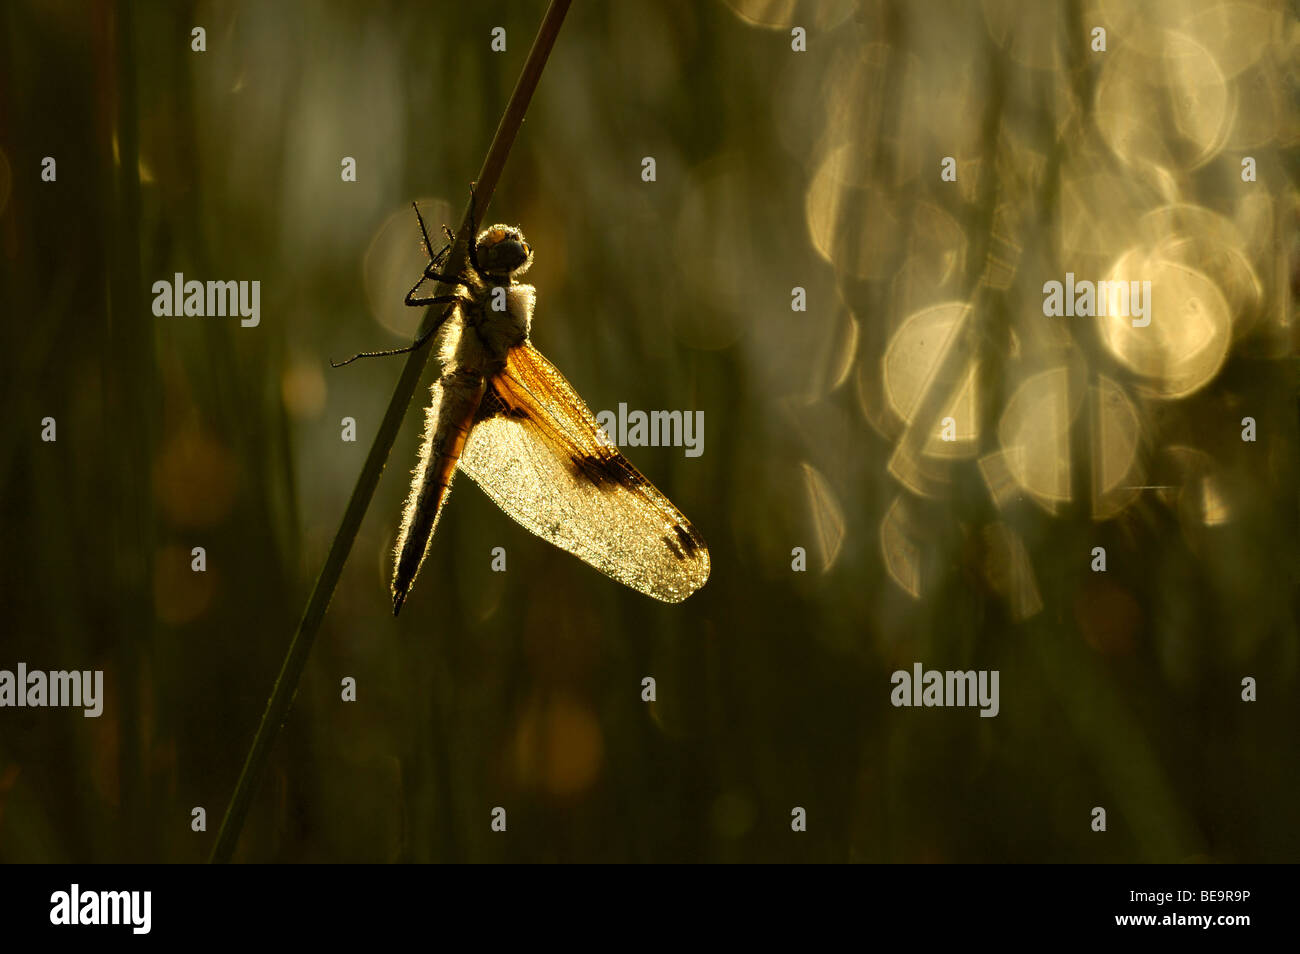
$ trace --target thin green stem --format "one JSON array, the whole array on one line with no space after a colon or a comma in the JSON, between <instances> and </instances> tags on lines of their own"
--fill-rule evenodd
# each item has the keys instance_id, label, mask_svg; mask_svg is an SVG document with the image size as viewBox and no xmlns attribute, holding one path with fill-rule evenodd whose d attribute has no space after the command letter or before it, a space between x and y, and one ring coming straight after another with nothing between
<instances>
[{"instance_id":1,"label":"thin green stem","mask_svg":"<svg viewBox=\"0 0 1300 954\"><path fill-rule=\"evenodd\" d=\"M361 523L432 349L427 347L409 353L391 399L283 663L227 810L209 861L222 864L231 860L254 792L266 766L273 743L292 706L309 653ZM466 267L472 221L482 221L515 138L572 0L552 0L482 165L474 192L475 209L467 208L448 259L447 271L453 275ZM417 337L425 331L442 306L427 309ZM448 294L452 289L440 283L436 295Z\"/></svg>"}]
</instances>

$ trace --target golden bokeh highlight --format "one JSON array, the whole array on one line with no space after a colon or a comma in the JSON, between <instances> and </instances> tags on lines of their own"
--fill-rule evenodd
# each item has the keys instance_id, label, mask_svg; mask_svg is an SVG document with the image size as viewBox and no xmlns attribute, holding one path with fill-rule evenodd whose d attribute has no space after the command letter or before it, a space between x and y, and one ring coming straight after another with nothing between
<instances>
[{"instance_id":1,"label":"golden bokeh highlight","mask_svg":"<svg viewBox=\"0 0 1300 954\"><path fill-rule=\"evenodd\" d=\"M1178 264L1204 275L1224 296L1232 326L1233 340L1240 340L1257 325L1265 290L1250 259L1262 243L1257 237L1253 248L1242 230L1231 220L1205 207L1188 203L1176 203L1151 210L1138 221L1138 237L1150 250L1153 258ZM1260 197L1265 202L1251 202L1243 207L1243 218L1257 230L1271 232L1271 206L1266 197Z\"/></svg>"},{"instance_id":2,"label":"golden bokeh highlight","mask_svg":"<svg viewBox=\"0 0 1300 954\"><path fill-rule=\"evenodd\" d=\"M926 393L935 388L941 389L945 395L941 411L933 422L932 432L923 446L926 455L955 459L970 457L976 452L978 433L978 411L976 399L976 364L963 356L948 364L952 371L941 373L952 348L961 346L961 335L970 317L971 308L963 302L948 302L910 314L895 332L884 355L882 371L885 395L894 414L908 425L916 424L916 413ZM953 418L951 440L944 438L942 421Z\"/></svg>"},{"instance_id":3,"label":"golden bokeh highlight","mask_svg":"<svg viewBox=\"0 0 1300 954\"><path fill-rule=\"evenodd\" d=\"M417 200L434 248L426 253L414 209L408 204L390 213L375 231L362 260L362 272L367 302L372 315L380 325L401 338L412 339L423 317L424 309L406 306L403 299L423 272L432 254L436 254L446 240L441 227L445 223L455 230L459 225L459 217L454 217L449 203L443 199L425 198ZM437 282L426 282L417 293L422 296L432 295ZM376 350L389 345L376 345L365 350Z\"/></svg>"},{"instance_id":4,"label":"golden bokeh highlight","mask_svg":"<svg viewBox=\"0 0 1300 954\"><path fill-rule=\"evenodd\" d=\"M1224 147L1235 115L1236 99L1210 52L1188 36L1171 31L1161 31L1154 52L1145 53L1124 46L1107 54L1097 86L1094 115L1100 137L1120 160L1141 170L1189 171L1203 166Z\"/></svg>"},{"instance_id":5,"label":"golden bokeh highlight","mask_svg":"<svg viewBox=\"0 0 1300 954\"><path fill-rule=\"evenodd\" d=\"M817 468L805 461L802 466L806 496L811 517L811 524L822 571L827 572L834 566L839 556L846 532L844 511L828 482Z\"/></svg>"},{"instance_id":6,"label":"golden bokeh highlight","mask_svg":"<svg viewBox=\"0 0 1300 954\"><path fill-rule=\"evenodd\" d=\"M1007 402L998 429L1002 460L1021 489L1047 510L1053 513L1062 504L1071 500L1071 477L1069 463L1069 428L1079 403L1070 399L1069 370L1063 366L1037 373L1021 383Z\"/></svg>"},{"instance_id":7,"label":"golden bokeh highlight","mask_svg":"<svg viewBox=\"0 0 1300 954\"><path fill-rule=\"evenodd\" d=\"M849 146L840 146L829 153L812 180L807 193L806 216L809 232L815 249L827 261L858 279L883 278L888 270L895 241L902 224L895 212L895 202L886 190L854 184L847 171L855 168Z\"/></svg>"},{"instance_id":8,"label":"golden bokeh highlight","mask_svg":"<svg viewBox=\"0 0 1300 954\"><path fill-rule=\"evenodd\" d=\"M318 418L325 408L327 392L326 380L321 366L313 361L295 359L288 364L281 376L281 396L286 412L292 417L299 420L312 420Z\"/></svg>"},{"instance_id":9,"label":"golden bokeh highlight","mask_svg":"<svg viewBox=\"0 0 1300 954\"><path fill-rule=\"evenodd\" d=\"M898 495L884 514L880 527L881 551L886 569L893 581L905 592L916 599L921 599L923 590L922 585L923 552L922 537L912 511L913 506L906 496Z\"/></svg>"},{"instance_id":10,"label":"golden bokeh highlight","mask_svg":"<svg viewBox=\"0 0 1300 954\"><path fill-rule=\"evenodd\" d=\"M1177 516L1184 540L1194 552L1203 553L1207 542L1207 531L1232 523L1236 508L1230 498L1218 462L1209 454L1195 447L1179 444L1165 447L1157 462L1158 494L1167 507Z\"/></svg>"},{"instance_id":11,"label":"golden bokeh highlight","mask_svg":"<svg viewBox=\"0 0 1300 954\"><path fill-rule=\"evenodd\" d=\"M1143 481L1143 470L1139 456L1141 425L1136 407L1121 387L1110 378L1100 377L1097 384L1088 389L1091 468L1091 514L1094 519L1103 520L1115 517L1136 499Z\"/></svg>"},{"instance_id":12,"label":"golden bokeh highlight","mask_svg":"<svg viewBox=\"0 0 1300 954\"><path fill-rule=\"evenodd\" d=\"M1096 11L1104 25L1140 53L1156 59L1169 53L1168 33L1175 32L1205 49L1224 78L1232 78L1257 61L1285 36L1284 4L1273 0L1250 2L1191 3L1186 0L1145 0L1141 4L1126 0L1096 0Z\"/></svg>"},{"instance_id":13,"label":"golden bokeh highlight","mask_svg":"<svg viewBox=\"0 0 1300 954\"><path fill-rule=\"evenodd\" d=\"M1107 316L1099 318L1101 340L1115 358L1144 379L1144 386L1162 398L1184 398L1208 384L1221 368L1232 337L1231 318L1227 302L1215 284L1201 272L1133 248L1120 257L1107 277L1110 288ZM1136 326L1127 310L1122 309L1120 283L1130 286L1140 280L1150 282L1151 300L1147 302L1149 326Z\"/></svg>"},{"instance_id":14,"label":"golden bokeh highlight","mask_svg":"<svg viewBox=\"0 0 1300 954\"><path fill-rule=\"evenodd\" d=\"M569 695L560 693L534 699L523 713L515 733L513 767L519 784L524 787L540 789L551 795L563 797L577 795L589 789L600 774L604 753L603 735L599 723L588 704Z\"/></svg>"},{"instance_id":15,"label":"golden bokeh highlight","mask_svg":"<svg viewBox=\"0 0 1300 954\"><path fill-rule=\"evenodd\" d=\"M230 515L238 486L239 469L235 457L229 448L198 427L192 427L172 435L163 442L153 466L153 478L156 496L160 508L172 526L180 528L209 528L224 522Z\"/></svg>"},{"instance_id":16,"label":"golden bokeh highlight","mask_svg":"<svg viewBox=\"0 0 1300 954\"><path fill-rule=\"evenodd\" d=\"M822 345L808 375L809 383L802 399L806 404L813 405L844 385L854 370L861 336L861 324L855 315L846 307L837 308L830 330L821 340Z\"/></svg>"}]
</instances>

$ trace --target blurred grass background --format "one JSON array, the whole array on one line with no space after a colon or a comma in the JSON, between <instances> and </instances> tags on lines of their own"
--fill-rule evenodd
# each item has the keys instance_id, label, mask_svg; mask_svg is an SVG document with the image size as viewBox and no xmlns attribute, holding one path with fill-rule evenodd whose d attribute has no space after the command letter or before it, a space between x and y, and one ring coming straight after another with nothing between
<instances>
[{"instance_id":1,"label":"blurred grass background","mask_svg":"<svg viewBox=\"0 0 1300 954\"><path fill-rule=\"evenodd\" d=\"M704 410L705 452L630 447L630 459L693 519L713 551L712 581L681 607L655 604L531 537L461 479L400 621L388 615L389 553L421 422L415 406L355 546L236 856L251 861L705 860L710 861L1295 861L1300 854L1295 747L1298 547L1295 324L1297 20L1283 3L750 2L579 3L570 13L492 204L490 219L520 224L537 252L534 339L594 408ZM394 360L330 370L327 359L408 341L421 314L400 301L423 264L411 199L436 223L460 209L540 19L544 4L19 2L0 5L0 327L5 338L0 668L105 669L105 711L0 709L0 860L15 861L201 860L207 854L282 656L399 370ZM1100 319L1045 319L1043 281L1106 277L1127 252L1175 271L1188 311L1168 312L1155 354ZM1001 670L1001 713L890 707L890 672L912 665ZM178 271L195 280L261 280L261 322L152 316L150 285ZM933 438L950 410L960 429L955 448ZM492 807L508 809L508 835L488 830ZM1259 702L1240 702L1242 677L1259 679ZM1239 181L1244 154L1258 159L1259 182ZM1107 548L1107 574L1089 571L1093 546ZM1106 54L1088 48L1095 25L1109 29ZM57 182L40 181L41 157L57 157ZM792 807L808 810L808 832L790 832ZM1109 810L1105 835L1088 829L1096 805ZM506 547L508 573L489 571L494 546ZM791 27L807 29L808 53L791 51ZM57 419L57 443L38 440L43 417ZM344 676L358 680L358 702L339 701ZM1244 415L1259 422L1257 443L1239 439ZM358 182L340 181L342 157L356 158ZM190 572L193 546L207 549L207 572ZM807 289L808 312L791 311L792 287ZM190 831L192 807L206 808L208 831ZM956 158L957 182L939 180L943 156ZM791 571L794 546L808 549L808 572ZM642 157L656 157L657 182L641 181ZM657 678L657 702L640 701L645 675ZM357 443L340 440L342 418L357 420ZM506 52L489 49L494 26L506 28Z\"/></svg>"}]
</instances>

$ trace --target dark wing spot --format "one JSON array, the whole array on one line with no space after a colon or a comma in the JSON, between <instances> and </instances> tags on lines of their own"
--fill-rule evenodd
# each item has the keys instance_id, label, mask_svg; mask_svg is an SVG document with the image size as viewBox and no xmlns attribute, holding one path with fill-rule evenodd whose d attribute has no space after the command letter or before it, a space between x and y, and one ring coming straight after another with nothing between
<instances>
[{"instance_id":1,"label":"dark wing spot","mask_svg":"<svg viewBox=\"0 0 1300 954\"><path fill-rule=\"evenodd\" d=\"M531 416L527 409L520 406L511 406L494 390L490 390L484 395L474 418L475 424L493 417L503 416L519 420L529 420Z\"/></svg>"},{"instance_id":2,"label":"dark wing spot","mask_svg":"<svg viewBox=\"0 0 1300 954\"><path fill-rule=\"evenodd\" d=\"M569 460L575 475L599 487L601 480L601 474L598 468L592 467L589 462L590 458L575 454L570 454Z\"/></svg>"},{"instance_id":3,"label":"dark wing spot","mask_svg":"<svg viewBox=\"0 0 1300 954\"><path fill-rule=\"evenodd\" d=\"M685 558L693 558L698 550L698 546L696 542L696 537L692 528L677 523L673 528L681 547L685 552Z\"/></svg>"},{"instance_id":4,"label":"dark wing spot","mask_svg":"<svg viewBox=\"0 0 1300 954\"><path fill-rule=\"evenodd\" d=\"M484 395L478 406L474 419L475 423L506 413L506 406L497 393L493 390L489 389Z\"/></svg>"},{"instance_id":5,"label":"dark wing spot","mask_svg":"<svg viewBox=\"0 0 1300 954\"><path fill-rule=\"evenodd\" d=\"M602 489L620 486L630 489L638 487L642 482L638 475L623 464L618 456L580 455L574 454L569 458L575 469L575 473L589 481L597 487Z\"/></svg>"},{"instance_id":6,"label":"dark wing spot","mask_svg":"<svg viewBox=\"0 0 1300 954\"><path fill-rule=\"evenodd\" d=\"M662 539L666 544L678 560L686 560L686 555L676 541L671 536L665 535Z\"/></svg>"}]
</instances>

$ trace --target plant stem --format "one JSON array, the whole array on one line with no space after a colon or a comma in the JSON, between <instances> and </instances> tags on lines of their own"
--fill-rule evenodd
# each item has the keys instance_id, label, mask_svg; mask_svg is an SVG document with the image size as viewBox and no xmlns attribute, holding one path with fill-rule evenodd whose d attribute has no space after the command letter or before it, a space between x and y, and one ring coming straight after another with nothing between
<instances>
[{"instance_id":1,"label":"plant stem","mask_svg":"<svg viewBox=\"0 0 1300 954\"><path fill-rule=\"evenodd\" d=\"M426 346L409 354L393 394L281 668L227 810L209 859L211 863L229 863L245 820L254 791L264 771L276 737L289 712L316 635L408 407L432 349ZM481 222L571 1L552 0L541 24L518 81L499 124L476 181L472 209L468 205L448 259L448 271L454 274L465 268L469 244L475 237L469 234L471 220ZM418 333L423 333L442 306L427 309ZM435 295L449 294L451 288L440 283Z\"/></svg>"}]
</instances>

